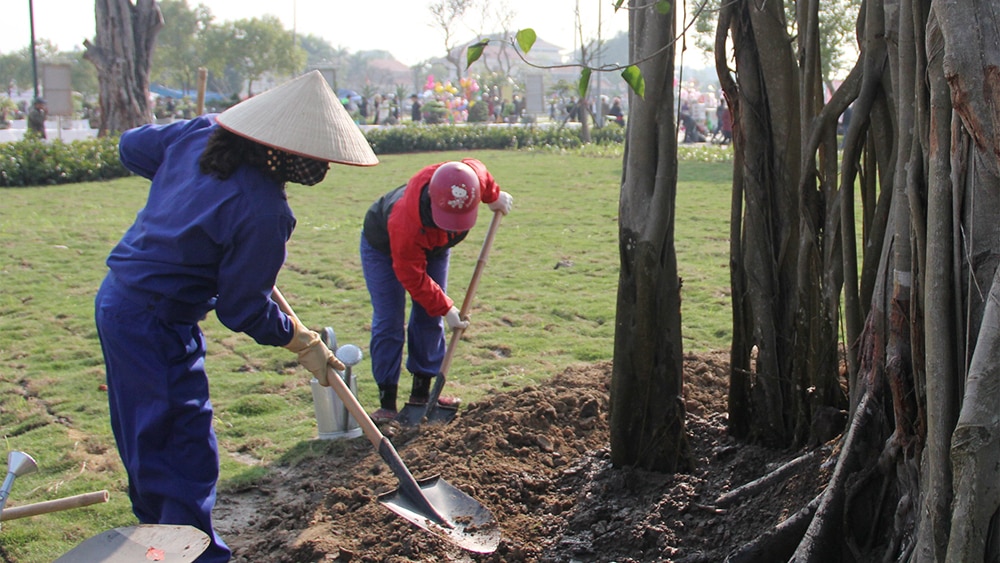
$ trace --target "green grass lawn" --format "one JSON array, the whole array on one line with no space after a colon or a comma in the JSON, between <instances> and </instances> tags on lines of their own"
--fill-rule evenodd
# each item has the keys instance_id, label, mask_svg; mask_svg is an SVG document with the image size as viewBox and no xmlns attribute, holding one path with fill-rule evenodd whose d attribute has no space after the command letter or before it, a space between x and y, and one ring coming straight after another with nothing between
<instances>
[{"instance_id":1,"label":"green grass lawn","mask_svg":"<svg viewBox=\"0 0 1000 563\"><path fill-rule=\"evenodd\" d=\"M374 168L334 166L322 185L311 187L289 185L289 201L299 221L277 284L305 324L315 328L333 327L341 344L354 343L367 354L371 311L357 253L363 215L371 202L428 163L474 155L486 163L502 187L514 196L514 210L502 222L472 306L472 323L457 348L445 391L471 402L493 393L541 382L574 363L612 359L618 267L617 221L621 155L586 149L567 153L520 151L390 155ZM104 260L145 201L148 182L137 177L108 182L0 191L0 425L8 450L22 450L37 459L39 472L16 479L8 504L13 507L107 488L112 495L109 503L6 522L0 528L0 551L9 562L50 562L86 538L114 527L135 524L108 421L102 358L93 321L93 297L106 271ZM222 456L222 489L257 477L273 463L292 463L296 457L326 453L328 444L317 441L309 375L285 349L259 346L247 336L230 332L211 315L201 324L209 342L207 364ZM731 163L681 161L676 236L683 295L684 350L690 352L728 348L730 331L728 229ZM461 304L490 220L485 206L475 230L453 251L448 293ZM367 356L353 371L358 375L360 400L369 410L378 405Z\"/></svg>"}]
</instances>

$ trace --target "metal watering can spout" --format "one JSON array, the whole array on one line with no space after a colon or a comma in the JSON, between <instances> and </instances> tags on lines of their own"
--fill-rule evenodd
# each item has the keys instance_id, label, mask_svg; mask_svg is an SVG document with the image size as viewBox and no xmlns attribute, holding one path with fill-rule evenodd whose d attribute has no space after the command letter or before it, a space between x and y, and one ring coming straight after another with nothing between
<instances>
[{"instance_id":1,"label":"metal watering can spout","mask_svg":"<svg viewBox=\"0 0 1000 563\"><path fill-rule=\"evenodd\" d=\"M37 464L31 456L23 452L17 451L10 451L8 455L8 471L6 477L0 490L0 514L5 505L15 479L17 477L37 471Z\"/></svg>"}]
</instances>

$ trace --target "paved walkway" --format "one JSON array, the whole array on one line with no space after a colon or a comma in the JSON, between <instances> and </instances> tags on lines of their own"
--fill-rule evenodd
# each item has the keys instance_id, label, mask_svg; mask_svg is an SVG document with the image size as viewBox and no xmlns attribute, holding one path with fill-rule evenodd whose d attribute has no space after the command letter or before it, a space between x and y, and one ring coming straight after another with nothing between
<instances>
[{"instance_id":1,"label":"paved walkway","mask_svg":"<svg viewBox=\"0 0 1000 563\"><path fill-rule=\"evenodd\" d=\"M85 120L64 120L60 121L51 119L46 121L46 135L48 140L59 139L66 142L96 137L98 130L89 128L89 123ZM14 142L22 140L27 130L26 120L12 120L10 129L0 129L0 142Z\"/></svg>"}]
</instances>

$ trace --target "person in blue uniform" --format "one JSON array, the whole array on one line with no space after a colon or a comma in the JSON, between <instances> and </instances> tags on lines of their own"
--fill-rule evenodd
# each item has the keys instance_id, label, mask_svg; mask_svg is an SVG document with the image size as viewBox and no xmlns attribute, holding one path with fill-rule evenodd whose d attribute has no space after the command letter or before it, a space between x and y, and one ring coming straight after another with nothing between
<instances>
[{"instance_id":1,"label":"person in blue uniform","mask_svg":"<svg viewBox=\"0 0 1000 563\"><path fill-rule=\"evenodd\" d=\"M369 416L376 422L392 421L397 415L396 404L404 344L407 348L406 368L414 376L408 404L425 404L429 398L431 380L439 371L445 352L445 321L452 330L469 325L446 292L451 247L463 241L475 223L480 202L486 203L491 210L507 214L513 205L510 194L501 190L484 164L478 160L468 158L426 166L411 177L407 183L384 195L371 206L365 216L360 246L362 267L373 309L370 347L373 375L379 389L380 407ZM413 303L408 324L405 318L407 292ZM442 396L439 403L455 406L458 400Z\"/></svg>"},{"instance_id":2,"label":"person in blue uniform","mask_svg":"<svg viewBox=\"0 0 1000 563\"><path fill-rule=\"evenodd\" d=\"M287 182L313 186L324 178L331 162L362 166L378 164L372 148L316 70L218 113L165 125L146 125L122 133L119 148L121 162L132 172L151 180L147 202L106 260L109 270L95 298L95 320L105 361L111 425L128 478L128 491L134 514L145 524L192 525L210 535L211 543L197 561L204 563L228 562L232 553L213 528L211 515L216 496L219 460L205 361L207 344L198 324L211 310L228 329L247 334L261 345L282 346L297 354L299 363L322 382L331 368L344 369L316 333L284 313L270 297L296 221L284 194Z\"/></svg>"}]
</instances>

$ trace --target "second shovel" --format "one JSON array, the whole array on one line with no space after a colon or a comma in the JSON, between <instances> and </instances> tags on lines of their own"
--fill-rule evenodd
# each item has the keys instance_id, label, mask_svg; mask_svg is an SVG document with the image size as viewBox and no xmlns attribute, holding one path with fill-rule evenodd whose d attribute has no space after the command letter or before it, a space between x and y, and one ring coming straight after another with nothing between
<instances>
[{"instance_id":1,"label":"second shovel","mask_svg":"<svg viewBox=\"0 0 1000 563\"><path fill-rule=\"evenodd\" d=\"M425 420L429 422L447 422L453 419L457 413L457 407L447 406L437 403L446 380L446 376L458 342L465 330L457 328L452 331L452 336L431 390L430 395L426 404L407 403L398 413L395 419L400 425L409 427L417 426ZM496 211L493 217L479 255L473 275L465 295L460 311L460 318L466 318L471 306L477 287L502 218L502 212Z\"/></svg>"}]
</instances>

